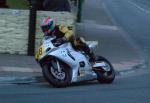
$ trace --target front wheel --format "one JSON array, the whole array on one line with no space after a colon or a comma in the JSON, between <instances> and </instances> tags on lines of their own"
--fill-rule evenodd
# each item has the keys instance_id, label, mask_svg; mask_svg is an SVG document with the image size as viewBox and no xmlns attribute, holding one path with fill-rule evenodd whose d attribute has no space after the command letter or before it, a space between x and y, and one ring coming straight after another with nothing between
<instances>
[{"instance_id":1,"label":"front wheel","mask_svg":"<svg viewBox=\"0 0 150 103\"><path fill-rule=\"evenodd\" d=\"M42 72L44 77L52 86L57 87L65 87L69 85L71 81L71 76L70 69L67 65L56 59L55 59L47 63L45 63L42 67Z\"/></svg>"},{"instance_id":2,"label":"front wheel","mask_svg":"<svg viewBox=\"0 0 150 103\"><path fill-rule=\"evenodd\" d=\"M105 63L105 66L100 67L98 68L94 68L95 73L97 74L97 80L101 83L112 83L114 81L115 77L115 71L113 67L109 61L103 57L99 56L98 57L96 61L96 62L101 63Z\"/></svg>"}]
</instances>

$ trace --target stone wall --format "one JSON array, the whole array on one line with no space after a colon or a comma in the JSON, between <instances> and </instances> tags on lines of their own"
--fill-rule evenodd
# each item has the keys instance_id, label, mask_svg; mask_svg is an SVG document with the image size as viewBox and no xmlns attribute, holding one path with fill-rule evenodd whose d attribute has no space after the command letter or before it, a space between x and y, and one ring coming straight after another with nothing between
<instances>
[{"instance_id":1,"label":"stone wall","mask_svg":"<svg viewBox=\"0 0 150 103\"><path fill-rule=\"evenodd\" d=\"M8 53L15 54L13 53L20 54L26 54L27 50L27 46L28 33L29 11L27 10L21 10L17 11L19 10L4 9L0 9L0 53Z\"/></svg>"},{"instance_id":2,"label":"stone wall","mask_svg":"<svg viewBox=\"0 0 150 103\"><path fill-rule=\"evenodd\" d=\"M0 53L20 54L27 54L28 42L28 34L29 14L29 10L22 10L4 9L0 9ZM37 14L37 18L36 41L36 51L38 47L41 39L43 36L43 35L40 29L40 25L44 17L50 16L54 18L55 18L57 24L67 25L72 26L74 26L74 17L71 13L67 12L58 12L42 11L38 11Z\"/></svg>"}]
</instances>

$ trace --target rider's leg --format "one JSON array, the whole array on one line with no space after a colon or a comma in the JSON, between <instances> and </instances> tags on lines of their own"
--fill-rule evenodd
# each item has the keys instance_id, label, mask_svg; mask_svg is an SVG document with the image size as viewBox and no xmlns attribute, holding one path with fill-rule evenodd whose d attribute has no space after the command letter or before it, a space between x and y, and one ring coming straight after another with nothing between
<instances>
[{"instance_id":1,"label":"rider's leg","mask_svg":"<svg viewBox=\"0 0 150 103\"><path fill-rule=\"evenodd\" d=\"M95 61L95 57L94 53L90 50L89 46L86 44L85 40L82 39L84 38L78 38L74 40L74 44L77 49L80 50L84 51L90 58L89 60L90 62L94 62Z\"/></svg>"}]
</instances>

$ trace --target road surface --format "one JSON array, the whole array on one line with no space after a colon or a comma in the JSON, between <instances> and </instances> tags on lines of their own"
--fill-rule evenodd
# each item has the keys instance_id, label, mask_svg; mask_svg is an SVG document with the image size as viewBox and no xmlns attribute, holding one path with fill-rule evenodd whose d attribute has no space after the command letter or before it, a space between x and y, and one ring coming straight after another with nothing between
<instances>
[{"instance_id":1,"label":"road surface","mask_svg":"<svg viewBox=\"0 0 150 103\"><path fill-rule=\"evenodd\" d=\"M117 76L113 84L99 84L96 82L81 84L75 84L69 87L65 88L54 88L50 86L46 83L41 83L21 84L6 84L0 85L0 103L51 103L111 103L149 103L150 101L149 95L150 91L150 79L149 81L150 75L150 71L147 69L144 70L136 71L126 74L122 76Z\"/></svg>"},{"instance_id":2,"label":"road surface","mask_svg":"<svg viewBox=\"0 0 150 103\"><path fill-rule=\"evenodd\" d=\"M139 44L140 49L146 54L144 55L149 57L150 47L150 13L150 0L102 0L104 3L108 12L113 19L113 21L129 35L133 41L137 43L138 46Z\"/></svg>"}]
</instances>

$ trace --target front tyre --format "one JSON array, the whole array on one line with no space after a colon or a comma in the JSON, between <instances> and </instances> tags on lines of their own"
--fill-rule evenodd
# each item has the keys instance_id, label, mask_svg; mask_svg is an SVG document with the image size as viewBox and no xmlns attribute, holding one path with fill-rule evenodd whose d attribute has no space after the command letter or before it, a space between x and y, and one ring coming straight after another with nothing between
<instances>
[{"instance_id":1,"label":"front tyre","mask_svg":"<svg viewBox=\"0 0 150 103\"><path fill-rule=\"evenodd\" d=\"M114 81L115 77L115 71L113 67L109 61L103 57L99 56L96 61L97 62L101 63L101 62L105 63L105 66L97 68L94 68L95 73L96 71L97 76L97 80L101 83L112 83ZM107 70L109 71L104 71ZM104 68L106 69L103 69Z\"/></svg>"},{"instance_id":2,"label":"front tyre","mask_svg":"<svg viewBox=\"0 0 150 103\"><path fill-rule=\"evenodd\" d=\"M58 87L64 87L68 86L71 82L71 75L70 68L65 64L60 61L59 61L55 59L47 63L45 63L42 67L42 72L44 77L52 86L60 88ZM58 64L59 62L59 66L58 68ZM60 70L57 69L60 68Z\"/></svg>"}]
</instances>

